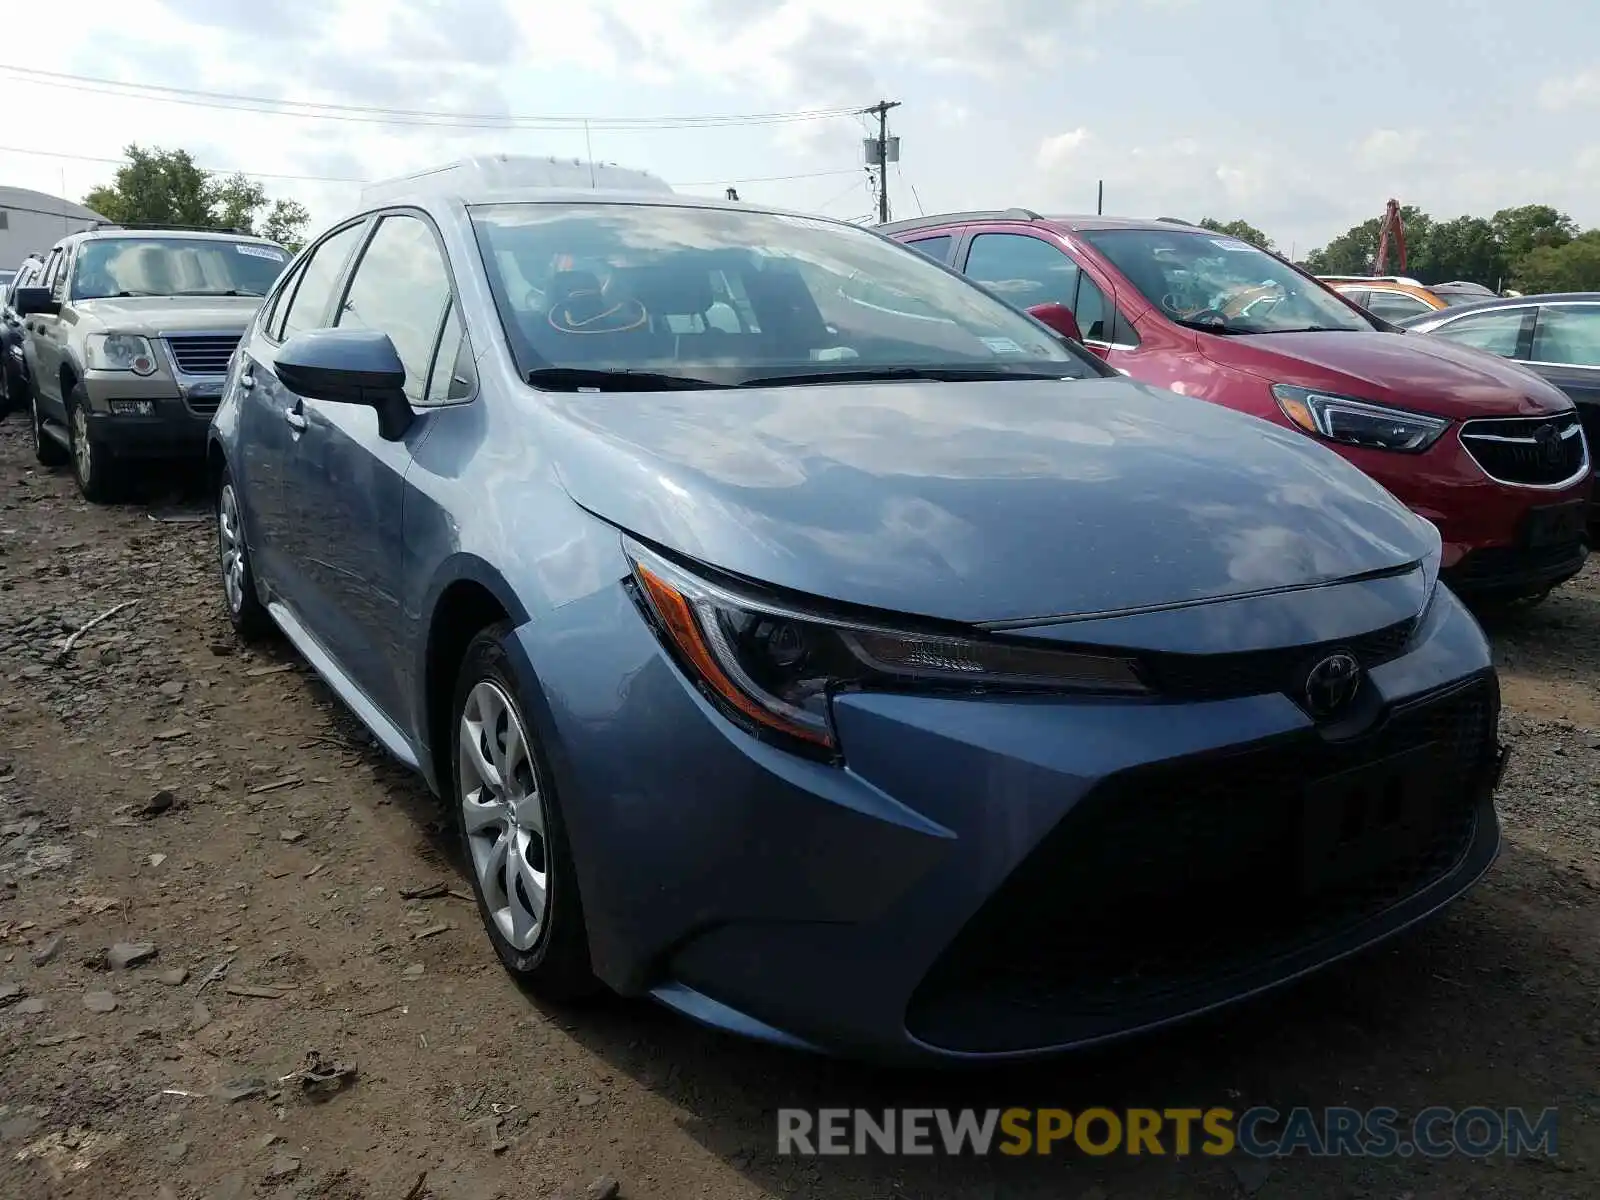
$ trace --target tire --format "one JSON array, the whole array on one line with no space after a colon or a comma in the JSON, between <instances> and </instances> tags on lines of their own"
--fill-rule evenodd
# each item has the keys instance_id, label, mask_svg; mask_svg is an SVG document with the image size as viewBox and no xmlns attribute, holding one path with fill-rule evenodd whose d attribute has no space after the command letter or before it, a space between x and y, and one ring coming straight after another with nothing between
<instances>
[{"instance_id":1,"label":"tire","mask_svg":"<svg viewBox=\"0 0 1600 1200\"><path fill-rule=\"evenodd\" d=\"M275 631L275 625L259 597L250 560L241 506L231 474L225 468L217 490L216 513L219 562L225 607L236 634L247 643L268 640Z\"/></svg>"},{"instance_id":2,"label":"tire","mask_svg":"<svg viewBox=\"0 0 1600 1200\"><path fill-rule=\"evenodd\" d=\"M94 436L88 425L89 400L82 383L74 385L66 406L73 473L80 492L87 501L98 504L114 502L122 493L119 467L105 443Z\"/></svg>"},{"instance_id":3,"label":"tire","mask_svg":"<svg viewBox=\"0 0 1600 1200\"><path fill-rule=\"evenodd\" d=\"M70 461L70 452L44 430L43 417L39 409L39 400L37 392L30 383L24 387L28 397L36 462L44 466L53 468L65 465Z\"/></svg>"},{"instance_id":4,"label":"tire","mask_svg":"<svg viewBox=\"0 0 1600 1200\"><path fill-rule=\"evenodd\" d=\"M467 647L453 695L446 796L453 809L461 846L482 922L501 963L513 977L550 1001L569 1002L591 996L600 989L592 972L582 908L570 847L547 759L534 738L501 642L511 624L502 621L481 631ZM511 775L513 804L506 804L505 790L486 782L486 776ZM543 912L531 892L543 883Z\"/></svg>"}]
</instances>

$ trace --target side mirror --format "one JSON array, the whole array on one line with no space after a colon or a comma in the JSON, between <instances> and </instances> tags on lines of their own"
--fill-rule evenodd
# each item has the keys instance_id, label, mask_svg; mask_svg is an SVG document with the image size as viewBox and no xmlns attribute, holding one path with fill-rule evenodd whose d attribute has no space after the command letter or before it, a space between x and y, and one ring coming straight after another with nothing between
<instances>
[{"instance_id":1,"label":"side mirror","mask_svg":"<svg viewBox=\"0 0 1600 1200\"><path fill-rule=\"evenodd\" d=\"M1065 306L1055 302L1049 302L1029 307L1026 311L1032 316L1056 332L1076 342L1082 343L1082 335L1074 314Z\"/></svg>"},{"instance_id":2,"label":"side mirror","mask_svg":"<svg viewBox=\"0 0 1600 1200\"><path fill-rule=\"evenodd\" d=\"M14 308L20 316L39 315L58 315L61 307L53 298L50 289L43 287L20 287L15 291Z\"/></svg>"},{"instance_id":3,"label":"side mirror","mask_svg":"<svg viewBox=\"0 0 1600 1200\"><path fill-rule=\"evenodd\" d=\"M362 405L373 408L378 415L380 436L389 441L400 441L415 419L403 390L407 373L390 338L380 331L361 329L322 329L299 334L290 339L277 354L274 367L281 384L298 395L327 402Z\"/></svg>"}]
</instances>

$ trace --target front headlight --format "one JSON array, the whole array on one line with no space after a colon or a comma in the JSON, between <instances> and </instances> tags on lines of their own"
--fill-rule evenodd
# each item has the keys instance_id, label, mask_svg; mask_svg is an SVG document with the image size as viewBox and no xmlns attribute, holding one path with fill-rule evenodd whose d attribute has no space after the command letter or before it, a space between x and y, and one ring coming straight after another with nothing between
<instances>
[{"instance_id":1,"label":"front headlight","mask_svg":"<svg viewBox=\"0 0 1600 1200\"><path fill-rule=\"evenodd\" d=\"M1449 426L1449 419L1394 408L1352 398L1299 387L1278 384L1271 390L1283 413L1302 431L1345 444L1408 453L1421 453L1430 447Z\"/></svg>"},{"instance_id":2,"label":"front headlight","mask_svg":"<svg viewBox=\"0 0 1600 1200\"><path fill-rule=\"evenodd\" d=\"M86 341L86 351L89 368L98 370L129 371L141 376L152 375L158 367L149 340L138 334L89 334Z\"/></svg>"},{"instance_id":3,"label":"front headlight","mask_svg":"<svg viewBox=\"0 0 1600 1200\"><path fill-rule=\"evenodd\" d=\"M711 701L746 729L815 751L834 751L836 742L829 717L829 698L836 692L876 687L903 690L914 687L967 691L1061 691L1133 694L1147 692L1132 663L1122 658L1046 648L978 635L917 632L829 617L747 594L701 578L626 538L637 599L669 651Z\"/></svg>"}]
</instances>

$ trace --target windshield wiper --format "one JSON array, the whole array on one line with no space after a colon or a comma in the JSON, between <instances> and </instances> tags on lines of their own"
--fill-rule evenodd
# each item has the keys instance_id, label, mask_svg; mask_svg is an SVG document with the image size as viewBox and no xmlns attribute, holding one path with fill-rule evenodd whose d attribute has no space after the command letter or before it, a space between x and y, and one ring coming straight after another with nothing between
<instances>
[{"instance_id":1,"label":"windshield wiper","mask_svg":"<svg viewBox=\"0 0 1600 1200\"><path fill-rule=\"evenodd\" d=\"M1258 331L1262 333L1293 333L1316 332L1362 332L1362 330L1343 327L1315 326L1281 329L1269 329Z\"/></svg>"},{"instance_id":2,"label":"windshield wiper","mask_svg":"<svg viewBox=\"0 0 1600 1200\"><path fill-rule=\"evenodd\" d=\"M588 390L607 391L653 391L723 389L731 385L693 376L626 369L605 369L562 367L529 369L524 380L531 385L549 390L566 391Z\"/></svg>"},{"instance_id":3,"label":"windshield wiper","mask_svg":"<svg viewBox=\"0 0 1600 1200\"><path fill-rule=\"evenodd\" d=\"M1076 379L1080 377L1069 373L992 366L956 367L921 367L887 366L797 372L747 378L740 382L739 387L771 387L836 382L866 382L912 380L924 380L949 382L1030 379Z\"/></svg>"},{"instance_id":4,"label":"windshield wiper","mask_svg":"<svg viewBox=\"0 0 1600 1200\"><path fill-rule=\"evenodd\" d=\"M169 294L176 296L219 296L240 297L244 296L259 297L265 293L247 290L228 289L226 290L195 290L177 291Z\"/></svg>"},{"instance_id":5,"label":"windshield wiper","mask_svg":"<svg viewBox=\"0 0 1600 1200\"><path fill-rule=\"evenodd\" d=\"M1253 330L1247 330L1212 322L1198 321L1172 317L1173 322L1184 327L1219 335L1242 335L1257 332Z\"/></svg>"}]
</instances>

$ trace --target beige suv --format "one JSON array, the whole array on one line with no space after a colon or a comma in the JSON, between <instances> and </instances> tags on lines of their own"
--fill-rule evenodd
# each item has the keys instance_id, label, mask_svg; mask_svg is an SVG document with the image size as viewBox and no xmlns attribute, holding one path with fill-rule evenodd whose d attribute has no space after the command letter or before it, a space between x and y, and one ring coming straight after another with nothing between
<instances>
[{"instance_id":1,"label":"beige suv","mask_svg":"<svg viewBox=\"0 0 1600 1200\"><path fill-rule=\"evenodd\" d=\"M59 241L46 258L41 286L19 288L14 305L22 320L36 455L44 465L71 464L84 497L97 502L115 499L136 464L204 454L208 424L218 405L229 361L242 333L291 254L267 239L234 233L167 228L154 229L107 228L74 234Z\"/></svg>"}]
</instances>

